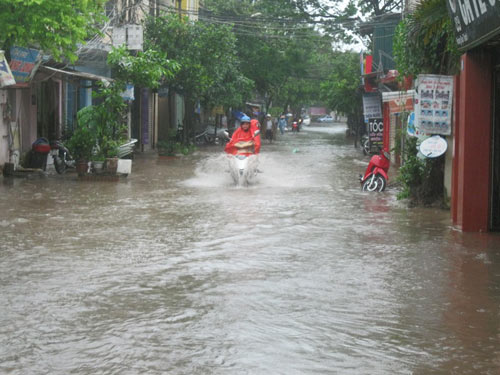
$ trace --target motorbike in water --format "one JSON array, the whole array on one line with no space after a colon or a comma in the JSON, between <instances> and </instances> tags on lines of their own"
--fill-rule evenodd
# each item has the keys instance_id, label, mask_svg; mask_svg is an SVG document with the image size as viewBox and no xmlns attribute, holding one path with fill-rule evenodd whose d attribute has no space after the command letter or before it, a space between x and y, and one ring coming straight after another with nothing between
<instances>
[{"instance_id":1,"label":"motorbike in water","mask_svg":"<svg viewBox=\"0 0 500 375\"><path fill-rule=\"evenodd\" d=\"M229 159L229 171L234 182L238 186L247 186L252 183L257 174L258 168L257 170L258 162L257 155L253 153L253 142L240 142L235 145L238 149L238 153L234 155L228 155Z\"/></svg>"},{"instance_id":2,"label":"motorbike in water","mask_svg":"<svg viewBox=\"0 0 500 375\"><path fill-rule=\"evenodd\" d=\"M298 132L300 131L299 124L297 121L293 121L292 124L292 132Z\"/></svg>"},{"instance_id":3,"label":"motorbike in water","mask_svg":"<svg viewBox=\"0 0 500 375\"><path fill-rule=\"evenodd\" d=\"M388 179L388 172L390 165L390 153L385 149L380 150L380 154L372 156L369 163L364 175L360 175L360 181L363 191L377 192L381 192L385 190Z\"/></svg>"}]
</instances>

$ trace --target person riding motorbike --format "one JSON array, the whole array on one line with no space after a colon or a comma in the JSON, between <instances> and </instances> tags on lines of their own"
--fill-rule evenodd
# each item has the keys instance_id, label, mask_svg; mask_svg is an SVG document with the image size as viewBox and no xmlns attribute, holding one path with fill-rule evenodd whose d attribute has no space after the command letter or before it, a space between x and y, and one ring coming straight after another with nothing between
<instances>
[{"instance_id":1,"label":"person riding motorbike","mask_svg":"<svg viewBox=\"0 0 500 375\"><path fill-rule=\"evenodd\" d=\"M225 152L232 155L241 154L246 155L259 154L261 145L260 130L256 125L251 125L249 116L243 115L240 119L241 124L239 128L235 130L230 141L226 144L225 148Z\"/></svg>"}]
</instances>

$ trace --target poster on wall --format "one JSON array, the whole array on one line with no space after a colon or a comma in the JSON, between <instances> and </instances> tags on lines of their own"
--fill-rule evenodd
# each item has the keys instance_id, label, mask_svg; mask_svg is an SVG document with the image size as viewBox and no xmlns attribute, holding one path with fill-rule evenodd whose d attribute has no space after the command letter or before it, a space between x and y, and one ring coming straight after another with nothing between
<instances>
[{"instance_id":1,"label":"poster on wall","mask_svg":"<svg viewBox=\"0 0 500 375\"><path fill-rule=\"evenodd\" d=\"M366 124L368 123L370 118L379 118L383 117L382 115L381 98L378 93L372 94L366 92L363 96L363 112Z\"/></svg>"},{"instance_id":2,"label":"poster on wall","mask_svg":"<svg viewBox=\"0 0 500 375\"><path fill-rule=\"evenodd\" d=\"M415 128L417 133L447 135L451 135L451 124L453 93L453 77L441 75L419 75L416 84L415 109Z\"/></svg>"},{"instance_id":3,"label":"poster on wall","mask_svg":"<svg viewBox=\"0 0 500 375\"><path fill-rule=\"evenodd\" d=\"M5 58L4 51L0 51L0 88L6 86L13 85L16 83L12 74L10 70L9 65L6 60Z\"/></svg>"},{"instance_id":4,"label":"poster on wall","mask_svg":"<svg viewBox=\"0 0 500 375\"><path fill-rule=\"evenodd\" d=\"M376 153L383 148L383 134L384 126L382 117L378 118L370 118L368 122L368 132L370 147L370 152Z\"/></svg>"}]
</instances>

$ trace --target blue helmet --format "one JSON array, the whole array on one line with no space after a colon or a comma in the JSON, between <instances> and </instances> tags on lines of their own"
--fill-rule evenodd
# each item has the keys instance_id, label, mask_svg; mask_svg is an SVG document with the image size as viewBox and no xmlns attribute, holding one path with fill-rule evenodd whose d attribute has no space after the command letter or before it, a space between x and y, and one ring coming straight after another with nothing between
<instances>
[{"instance_id":1,"label":"blue helmet","mask_svg":"<svg viewBox=\"0 0 500 375\"><path fill-rule=\"evenodd\" d=\"M250 122L251 118L244 114L243 114L240 119L240 123L249 122Z\"/></svg>"}]
</instances>

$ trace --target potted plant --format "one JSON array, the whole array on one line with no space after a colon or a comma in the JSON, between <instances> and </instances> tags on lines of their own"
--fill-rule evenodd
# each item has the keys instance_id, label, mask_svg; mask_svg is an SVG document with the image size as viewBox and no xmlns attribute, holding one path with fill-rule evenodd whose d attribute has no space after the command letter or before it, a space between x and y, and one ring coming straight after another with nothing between
<instances>
[{"instance_id":1,"label":"potted plant","mask_svg":"<svg viewBox=\"0 0 500 375\"><path fill-rule=\"evenodd\" d=\"M68 147L76 162L76 168L79 175L82 175L86 173L88 168L88 162L91 158L93 149L95 145L95 138L91 131L88 127L84 125L79 125L75 130L68 143Z\"/></svg>"},{"instance_id":2,"label":"potted plant","mask_svg":"<svg viewBox=\"0 0 500 375\"><path fill-rule=\"evenodd\" d=\"M159 141L157 145L159 157L160 156L175 157L179 149L179 143L172 139L167 139L169 140L165 140Z\"/></svg>"},{"instance_id":3,"label":"potted plant","mask_svg":"<svg viewBox=\"0 0 500 375\"><path fill-rule=\"evenodd\" d=\"M92 156L92 166L94 170L94 171L98 173L102 171L104 166L105 158L104 154L100 151L99 151Z\"/></svg>"}]
</instances>

